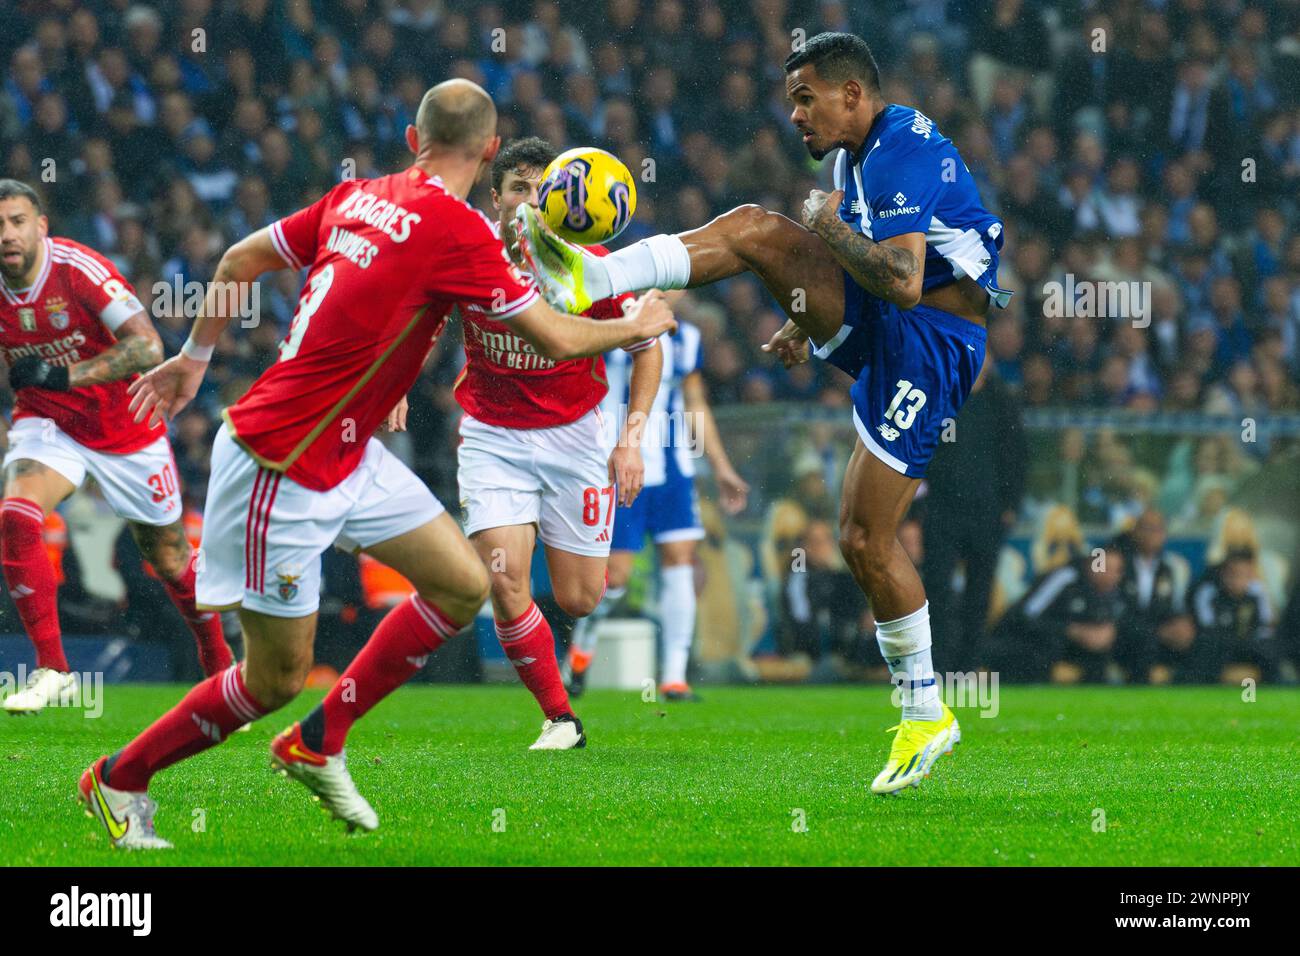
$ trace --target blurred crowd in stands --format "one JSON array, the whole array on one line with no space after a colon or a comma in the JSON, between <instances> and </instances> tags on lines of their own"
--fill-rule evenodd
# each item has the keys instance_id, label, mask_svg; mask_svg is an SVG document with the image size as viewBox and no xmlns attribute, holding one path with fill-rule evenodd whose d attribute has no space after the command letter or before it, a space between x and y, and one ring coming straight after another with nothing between
<instances>
[{"instance_id":1,"label":"blurred crowd in stands","mask_svg":"<svg viewBox=\"0 0 1300 956\"><path fill-rule=\"evenodd\" d=\"M1244 440L1240 430L1160 441L1118 430L1018 435L1020 453L997 455L1022 408L1210 413L1255 420L1300 413L1300 4L1286 0L881 0L869 4L831 0L457 0L10 0L0 6L0 173L32 183L49 202L52 231L88 243L116 261L152 313L171 355L188 332L184 289L209 279L225 246L317 197L341 177L386 174L408 161L402 134L429 84L459 75L481 82L500 104L502 137L537 133L558 145L596 144L615 152L642 178L636 220L617 244L699 225L732 206L751 201L795 216L810 188L829 188L829 164L812 164L790 127L781 63L797 40L830 28L867 37L881 65L885 100L919 106L957 146L1007 230L1000 284L1017 292L1010 308L990 316L985 397L963 414L991 444L956 442L937 458L909 547L924 555L933 601L975 600L961 615L966 663L993 638L983 633L1002 541L1016 523L1040 529L1055 513L1128 542L1106 552L1114 581L1031 565L1032 589L1010 605L1027 630L1047 632L1087 678L1118 667L1206 675L1217 653L1184 644L1259 592L1264 556L1256 550L1246 587L1226 552L1200 582L1183 581L1167 619L1150 612L1152 576L1135 528L1155 515L1175 533L1211 537L1249 478L1295 452L1294 440ZM744 277L684 296L679 311L702 329L710 398L718 405L797 401L845 410L847 382L822 362L783 371L758 350L784 319L758 284ZM274 357L296 303L302 276L284 270L261 283L259 321L226 337L198 401L173 424L177 460L192 508L201 508L216 416ZM839 474L848 451L843 434L814 426L791 438L797 454L732 456L756 490L746 517L778 541L783 495L806 513L796 540L842 575L834 540ZM443 501L455 502L455 405L449 389L461 357L453 328L412 395L411 430L394 443ZM846 621L863 615L842 581L807 579L802 597L783 590L787 575L765 558L760 563L788 625L802 609L831 607ZM1133 284L1119 311L1077 306L1088 284ZM1278 617L1288 583L1285 573L1269 610L1231 612L1262 630ZM1109 602L1142 622L1092 626ZM813 639L781 624L777 641L787 654ZM967 580L959 596L946 595L955 570ZM860 643L864 631L844 624L835 632ZM470 199L490 209L485 186Z\"/></svg>"}]
</instances>

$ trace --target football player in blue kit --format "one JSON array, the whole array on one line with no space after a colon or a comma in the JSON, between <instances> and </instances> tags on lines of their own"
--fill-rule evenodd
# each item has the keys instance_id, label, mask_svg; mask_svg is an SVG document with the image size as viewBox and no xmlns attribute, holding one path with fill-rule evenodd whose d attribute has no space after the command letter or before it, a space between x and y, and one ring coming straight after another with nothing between
<instances>
[{"instance_id":1,"label":"football player in blue kit","mask_svg":"<svg viewBox=\"0 0 1300 956\"><path fill-rule=\"evenodd\" d=\"M866 42L848 33L824 33L812 38L785 61L787 93L793 105L790 118L815 160L837 151L834 192L813 191L803 207L801 224L755 205L741 206L690 232L652 237L600 260L555 237L536 216L523 209L518 223L533 274L552 303L574 313L611 294L650 288L698 287L747 271L756 274L791 319L764 348L790 365L807 359L809 351L849 373L858 441L846 467L840 513L840 546L852 573L872 603L879 645L901 696L902 714L886 765L870 786L878 794L920 784L938 758L961 738L957 721L942 699L932 665L928 605L920 577L896 536L947 421L955 418L982 367L986 347L985 315L994 304L1004 308L1011 296L996 285L1003 224L983 207L974 179L953 144L917 109L883 101L878 68Z\"/></svg>"}]
</instances>

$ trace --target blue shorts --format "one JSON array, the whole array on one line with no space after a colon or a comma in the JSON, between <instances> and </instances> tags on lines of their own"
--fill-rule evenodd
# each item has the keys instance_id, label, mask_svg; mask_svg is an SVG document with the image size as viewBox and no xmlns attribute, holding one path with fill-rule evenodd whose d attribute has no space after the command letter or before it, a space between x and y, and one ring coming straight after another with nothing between
<instances>
[{"instance_id":1,"label":"blue shorts","mask_svg":"<svg viewBox=\"0 0 1300 956\"><path fill-rule=\"evenodd\" d=\"M856 379L850 391L854 407L854 424L864 445L872 454L898 472L918 479L923 476L948 421L954 420L970 392L984 362L986 343L985 328L945 311L922 305L905 310L867 293L845 272L845 316L840 332L813 352Z\"/></svg>"},{"instance_id":2,"label":"blue shorts","mask_svg":"<svg viewBox=\"0 0 1300 956\"><path fill-rule=\"evenodd\" d=\"M701 540L705 535L700 518L698 497L693 479L670 467L668 478L663 484L645 487L630 506L616 508L611 550L637 551L641 549L648 534L656 544L684 540Z\"/></svg>"}]
</instances>

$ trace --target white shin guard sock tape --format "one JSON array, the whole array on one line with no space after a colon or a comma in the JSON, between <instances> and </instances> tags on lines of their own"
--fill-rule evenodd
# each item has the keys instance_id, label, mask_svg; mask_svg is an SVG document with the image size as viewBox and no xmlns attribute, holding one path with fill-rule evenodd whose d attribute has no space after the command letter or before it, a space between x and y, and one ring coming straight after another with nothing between
<instances>
[{"instance_id":1,"label":"white shin guard sock tape","mask_svg":"<svg viewBox=\"0 0 1300 956\"><path fill-rule=\"evenodd\" d=\"M938 687L931 659L932 641L927 601L920 609L901 618L877 623L877 640L894 681L900 692L904 719L937 720L942 712Z\"/></svg>"},{"instance_id":2,"label":"white shin guard sock tape","mask_svg":"<svg viewBox=\"0 0 1300 956\"><path fill-rule=\"evenodd\" d=\"M638 292L652 288L671 289L685 288L689 282L691 271L690 255L682 241L675 235L661 234L642 240L627 248L596 260L603 267L610 289L609 296L630 292ZM596 298L589 278L586 283L589 293Z\"/></svg>"}]
</instances>

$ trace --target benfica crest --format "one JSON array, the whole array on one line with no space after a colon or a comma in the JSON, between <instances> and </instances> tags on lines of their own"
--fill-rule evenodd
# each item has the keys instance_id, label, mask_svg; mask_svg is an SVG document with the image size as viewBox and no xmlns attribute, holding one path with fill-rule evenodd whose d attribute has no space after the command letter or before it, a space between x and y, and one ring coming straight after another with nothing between
<instances>
[{"instance_id":1,"label":"benfica crest","mask_svg":"<svg viewBox=\"0 0 1300 956\"><path fill-rule=\"evenodd\" d=\"M302 573L292 573L297 569L281 568L276 571L278 583L278 594L281 599L287 602L293 600L299 592L299 586L298 581L302 578Z\"/></svg>"},{"instance_id":2,"label":"benfica crest","mask_svg":"<svg viewBox=\"0 0 1300 956\"><path fill-rule=\"evenodd\" d=\"M53 328L60 331L67 329L70 322L66 301L60 297L56 296L46 300L45 305L50 323Z\"/></svg>"}]
</instances>

